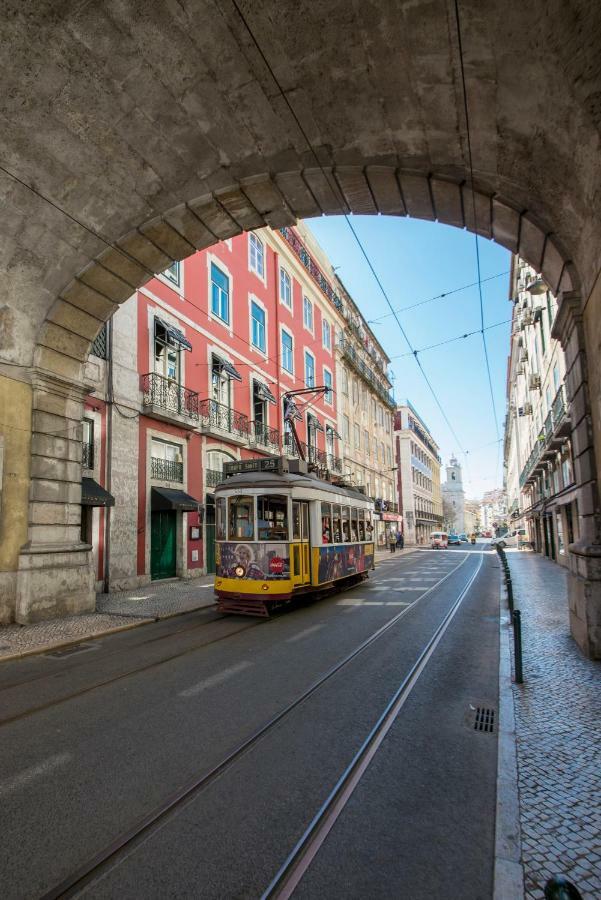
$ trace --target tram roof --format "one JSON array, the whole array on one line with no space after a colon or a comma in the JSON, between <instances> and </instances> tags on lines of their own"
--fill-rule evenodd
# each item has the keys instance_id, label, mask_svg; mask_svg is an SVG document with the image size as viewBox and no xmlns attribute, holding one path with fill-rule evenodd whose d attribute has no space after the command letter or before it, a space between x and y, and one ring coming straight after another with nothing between
<instances>
[{"instance_id":1,"label":"tram roof","mask_svg":"<svg viewBox=\"0 0 601 900\"><path fill-rule=\"evenodd\" d=\"M216 491L246 488L256 490L260 490L264 488L277 488L282 489L301 488L328 492L333 494L345 496L355 500L362 500L368 503L373 502L363 493L355 489L338 485L312 476L298 473L289 473L277 474L270 472L254 472L249 474L243 473L231 476L216 486Z\"/></svg>"}]
</instances>

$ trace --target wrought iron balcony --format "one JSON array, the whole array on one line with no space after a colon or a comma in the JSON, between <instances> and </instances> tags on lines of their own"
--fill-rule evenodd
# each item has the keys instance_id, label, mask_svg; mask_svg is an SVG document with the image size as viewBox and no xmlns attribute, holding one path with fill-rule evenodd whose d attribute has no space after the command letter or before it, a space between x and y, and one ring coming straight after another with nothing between
<instances>
[{"instance_id":1,"label":"wrought iron balcony","mask_svg":"<svg viewBox=\"0 0 601 900\"><path fill-rule=\"evenodd\" d=\"M279 453L280 433L278 429L269 427L262 422L254 421L250 421L250 430L251 440L254 444L264 448L269 452L274 453Z\"/></svg>"},{"instance_id":2,"label":"wrought iron balcony","mask_svg":"<svg viewBox=\"0 0 601 900\"><path fill-rule=\"evenodd\" d=\"M231 441L243 444L249 442L251 430L251 424L247 416L228 406L211 399L206 399L199 402L198 407L201 427L204 432L225 436Z\"/></svg>"},{"instance_id":3,"label":"wrought iron balcony","mask_svg":"<svg viewBox=\"0 0 601 900\"><path fill-rule=\"evenodd\" d=\"M339 339L337 346L342 352L345 359L354 371L363 378L389 408L395 409L395 402L390 398L389 390L374 371L362 358L350 341L343 337Z\"/></svg>"},{"instance_id":4,"label":"wrought iron balcony","mask_svg":"<svg viewBox=\"0 0 601 900\"><path fill-rule=\"evenodd\" d=\"M151 478L163 481L169 481L183 483L183 463L178 461L159 458L155 457L151 457Z\"/></svg>"},{"instance_id":5,"label":"wrought iron balcony","mask_svg":"<svg viewBox=\"0 0 601 900\"><path fill-rule=\"evenodd\" d=\"M82 467L85 469L94 469L94 444L91 442L82 442Z\"/></svg>"},{"instance_id":6,"label":"wrought iron balcony","mask_svg":"<svg viewBox=\"0 0 601 900\"><path fill-rule=\"evenodd\" d=\"M199 422L199 402L197 393L185 388L176 382L155 373L149 373L142 376L141 383L143 395L142 404L146 411L156 417L169 421L175 419L182 424L192 427Z\"/></svg>"},{"instance_id":7,"label":"wrought iron balcony","mask_svg":"<svg viewBox=\"0 0 601 900\"><path fill-rule=\"evenodd\" d=\"M375 510L379 512L384 512L399 513L399 507L397 502L372 497L373 501L374 499Z\"/></svg>"},{"instance_id":8,"label":"wrought iron balcony","mask_svg":"<svg viewBox=\"0 0 601 900\"><path fill-rule=\"evenodd\" d=\"M210 487L214 487L222 481L224 480L224 476L222 470L205 469L205 479L207 488Z\"/></svg>"}]
</instances>

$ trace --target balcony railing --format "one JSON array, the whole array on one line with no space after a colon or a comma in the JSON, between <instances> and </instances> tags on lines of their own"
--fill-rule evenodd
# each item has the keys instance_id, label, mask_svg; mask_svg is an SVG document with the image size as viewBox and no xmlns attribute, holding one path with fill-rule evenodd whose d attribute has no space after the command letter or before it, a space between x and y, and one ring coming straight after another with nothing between
<instances>
[{"instance_id":1,"label":"balcony railing","mask_svg":"<svg viewBox=\"0 0 601 900\"><path fill-rule=\"evenodd\" d=\"M391 409L395 409L395 403L390 396L388 388L382 382L378 376L368 364L364 361L351 343L343 337L338 340L338 346L346 360L356 373L362 377L379 396L382 401Z\"/></svg>"},{"instance_id":2,"label":"balcony railing","mask_svg":"<svg viewBox=\"0 0 601 900\"><path fill-rule=\"evenodd\" d=\"M185 388L176 382L155 373L150 373L142 376L143 407L148 407L183 417L193 422L197 422L199 418L199 402L197 393Z\"/></svg>"},{"instance_id":3,"label":"balcony railing","mask_svg":"<svg viewBox=\"0 0 601 900\"><path fill-rule=\"evenodd\" d=\"M82 467L86 469L94 469L94 444L91 442L82 442Z\"/></svg>"},{"instance_id":4,"label":"balcony railing","mask_svg":"<svg viewBox=\"0 0 601 900\"><path fill-rule=\"evenodd\" d=\"M569 418L565 394L565 386L561 385L552 403L551 408L540 431L528 460L521 473L519 481L520 487L524 487L534 476L543 456L549 456L563 439L561 435L566 433L569 428Z\"/></svg>"},{"instance_id":5,"label":"balcony railing","mask_svg":"<svg viewBox=\"0 0 601 900\"><path fill-rule=\"evenodd\" d=\"M342 474L343 468L342 459L337 457L333 454L301 441L300 443L304 456L305 460L331 472L338 474ZM284 436L284 450L285 454L294 458L299 458L300 456L298 449L291 434L286 432Z\"/></svg>"},{"instance_id":6,"label":"balcony railing","mask_svg":"<svg viewBox=\"0 0 601 900\"><path fill-rule=\"evenodd\" d=\"M224 476L221 470L206 469L205 472L206 487L214 487L222 481L224 480Z\"/></svg>"},{"instance_id":7,"label":"balcony railing","mask_svg":"<svg viewBox=\"0 0 601 900\"><path fill-rule=\"evenodd\" d=\"M384 512L399 513L399 507L397 502L381 499L383 498L374 498L370 498L374 500L375 510L379 512Z\"/></svg>"},{"instance_id":8,"label":"balcony railing","mask_svg":"<svg viewBox=\"0 0 601 900\"><path fill-rule=\"evenodd\" d=\"M259 445L273 453L278 453L279 449L280 433L278 429L269 427L263 423L256 421L250 421L250 431L251 439L255 445Z\"/></svg>"},{"instance_id":9,"label":"balcony railing","mask_svg":"<svg viewBox=\"0 0 601 900\"><path fill-rule=\"evenodd\" d=\"M213 400L207 399L199 402L198 407L201 425L206 429L219 432L234 437L239 440L248 440L250 436L250 422L247 416L228 406Z\"/></svg>"},{"instance_id":10,"label":"balcony railing","mask_svg":"<svg viewBox=\"0 0 601 900\"><path fill-rule=\"evenodd\" d=\"M183 483L183 463L178 461L159 458L155 457L151 457L151 478L163 481L169 481Z\"/></svg>"}]
</instances>

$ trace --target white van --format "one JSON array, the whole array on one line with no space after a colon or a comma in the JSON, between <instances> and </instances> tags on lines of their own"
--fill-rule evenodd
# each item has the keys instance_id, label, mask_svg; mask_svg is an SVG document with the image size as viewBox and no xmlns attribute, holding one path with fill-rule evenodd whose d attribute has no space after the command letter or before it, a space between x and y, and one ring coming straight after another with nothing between
<instances>
[{"instance_id":1,"label":"white van","mask_svg":"<svg viewBox=\"0 0 601 900\"><path fill-rule=\"evenodd\" d=\"M430 536L431 546L432 549L448 549L448 534L444 532L432 532Z\"/></svg>"}]
</instances>

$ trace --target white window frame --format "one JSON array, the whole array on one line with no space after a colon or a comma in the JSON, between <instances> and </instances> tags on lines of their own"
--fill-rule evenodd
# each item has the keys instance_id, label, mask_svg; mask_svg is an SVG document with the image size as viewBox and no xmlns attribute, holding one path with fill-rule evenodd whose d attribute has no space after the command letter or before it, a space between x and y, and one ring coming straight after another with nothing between
<instances>
[{"instance_id":1,"label":"white window frame","mask_svg":"<svg viewBox=\"0 0 601 900\"><path fill-rule=\"evenodd\" d=\"M342 417L342 432L343 442L349 446L350 440L350 419L345 413Z\"/></svg>"},{"instance_id":2,"label":"white window frame","mask_svg":"<svg viewBox=\"0 0 601 900\"><path fill-rule=\"evenodd\" d=\"M332 329L331 324L327 318L322 315L322 343L323 347L327 352L332 353ZM327 328L328 341L326 342L325 338L326 332Z\"/></svg>"},{"instance_id":3,"label":"white window frame","mask_svg":"<svg viewBox=\"0 0 601 900\"><path fill-rule=\"evenodd\" d=\"M294 299L293 294L294 294L293 285L293 278L290 272L284 266L280 265L279 268L279 277L278 292L280 303L291 312L293 312ZM289 305L283 298L282 291L282 277L283 273L287 276L290 288L290 301Z\"/></svg>"},{"instance_id":4,"label":"white window frame","mask_svg":"<svg viewBox=\"0 0 601 900\"><path fill-rule=\"evenodd\" d=\"M303 361L304 379L304 383L306 387L314 387L317 385L317 381L316 377L317 373L316 368L316 361L315 354L306 347L303 347ZM313 367L313 384L309 385L307 381L307 355L312 359Z\"/></svg>"},{"instance_id":5,"label":"white window frame","mask_svg":"<svg viewBox=\"0 0 601 900\"><path fill-rule=\"evenodd\" d=\"M323 381L324 387L326 384L326 372L330 378L331 388L329 398L327 392L324 395L324 403L330 406L333 406L333 375L331 370L327 367L323 365Z\"/></svg>"},{"instance_id":6,"label":"white window frame","mask_svg":"<svg viewBox=\"0 0 601 900\"><path fill-rule=\"evenodd\" d=\"M267 359L269 350L268 339L268 311L266 306L259 298L252 294L249 294L248 299L249 321L249 350L258 354ZM264 350L253 343L253 322L252 307L253 303L263 311L265 319L264 326L264 332L265 348Z\"/></svg>"},{"instance_id":7,"label":"white window frame","mask_svg":"<svg viewBox=\"0 0 601 900\"><path fill-rule=\"evenodd\" d=\"M294 380L295 365L294 352L295 354L294 335L287 327L280 325L280 349L281 353L280 364L281 371L283 372ZM284 332L291 340L292 344L291 348L292 366L292 372L284 366L283 339Z\"/></svg>"},{"instance_id":8,"label":"white window frame","mask_svg":"<svg viewBox=\"0 0 601 900\"><path fill-rule=\"evenodd\" d=\"M228 332L230 336L233 336L234 330L234 280L231 272L221 259L215 255L209 252L207 255L207 310L209 319L217 323ZM229 323L224 321L221 317L212 312L212 290L211 267L212 263L223 272L229 278Z\"/></svg>"},{"instance_id":9,"label":"white window frame","mask_svg":"<svg viewBox=\"0 0 601 900\"><path fill-rule=\"evenodd\" d=\"M307 295L303 294L303 328L307 331L314 336L315 314L315 304ZM311 310L311 328L307 327L306 320L305 311L307 302L310 306Z\"/></svg>"},{"instance_id":10,"label":"white window frame","mask_svg":"<svg viewBox=\"0 0 601 900\"><path fill-rule=\"evenodd\" d=\"M359 450L361 449L361 431L360 427L358 423L354 423L353 428L353 443L354 449Z\"/></svg>"},{"instance_id":11,"label":"white window frame","mask_svg":"<svg viewBox=\"0 0 601 900\"><path fill-rule=\"evenodd\" d=\"M256 276L265 286L267 283L266 277L267 261L266 244L254 231L248 231L248 265L249 271L256 275ZM253 239L261 246L262 250L263 272L259 272L253 263L253 255L252 251L253 243Z\"/></svg>"},{"instance_id":12,"label":"white window frame","mask_svg":"<svg viewBox=\"0 0 601 900\"><path fill-rule=\"evenodd\" d=\"M184 260L174 260L172 264L177 264L179 273L179 281L177 284L162 272L157 274L156 277L159 281L166 285L172 290L179 295L181 300L185 300L184 291Z\"/></svg>"}]
</instances>

